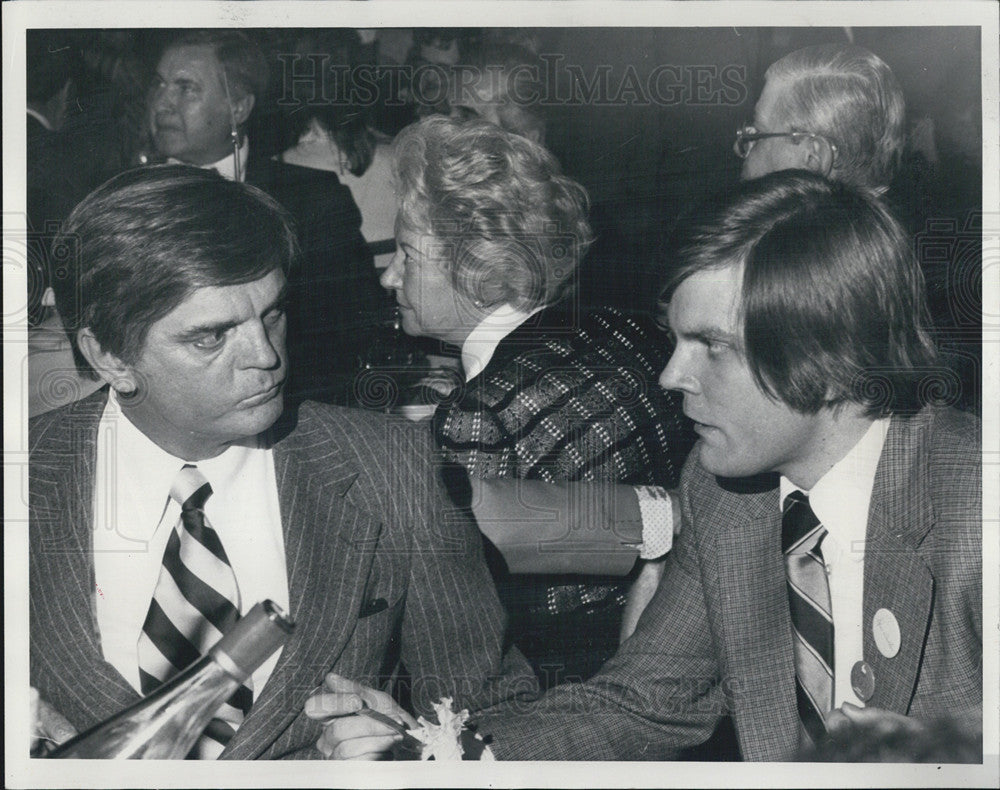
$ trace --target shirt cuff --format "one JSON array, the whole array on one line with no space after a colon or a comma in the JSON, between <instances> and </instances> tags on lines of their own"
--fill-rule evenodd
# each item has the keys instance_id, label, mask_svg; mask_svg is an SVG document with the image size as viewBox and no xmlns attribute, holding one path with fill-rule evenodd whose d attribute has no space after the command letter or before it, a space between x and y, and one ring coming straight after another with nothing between
<instances>
[{"instance_id":1,"label":"shirt cuff","mask_svg":"<svg viewBox=\"0 0 1000 790\"><path fill-rule=\"evenodd\" d=\"M669 493L665 489L654 486L634 486L638 500L642 522L642 544L638 546L640 559L649 560L660 558L671 550L674 530L672 505Z\"/></svg>"}]
</instances>

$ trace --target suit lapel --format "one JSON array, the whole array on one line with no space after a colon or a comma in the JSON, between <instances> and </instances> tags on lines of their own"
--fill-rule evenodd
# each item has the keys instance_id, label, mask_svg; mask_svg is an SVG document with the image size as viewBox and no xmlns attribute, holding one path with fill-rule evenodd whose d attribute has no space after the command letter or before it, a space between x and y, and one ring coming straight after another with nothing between
<instances>
[{"instance_id":1,"label":"suit lapel","mask_svg":"<svg viewBox=\"0 0 1000 790\"><path fill-rule=\"evenodd\" d=\"M354 456L338 447L330 429L305 413L293 433L273 447L285 544L291 614L297 629L285 647L272 675L224 756L235 759L253 759L265 751L302 711L306 699L338 659L354 630L382 525L356 506L348 494L359 472L346 459Z\"/></svg>"},{"instance_id":2,"label":"suit lapel","mask_svg":"<svg viewBox=\"0 0 1000 790\"><path fill-rule=\"evenodd\" d=\"M358 473L328 429L310 418L273 449L285 541L291 614L297 626L265 688L223 756L250 760L264 752L301 712L306 699L338 659L355 627L381 528L349 495ZM112 716L141 697L102 656L93 606L94 578L92 554L93 496L97 428L107 395L100 392L76 405L55 451L32 469L32 498L38 510L36 541L32 548L32 653L43 656L66 716L84 729Z\"/></svg>"},{"instance_id":3,"label":"suit lapel","mask_svg":"<svg viewBox=\"0 0 1000 790\"><path fill-rule=\"evenodd\" d=\"M733 519L731 510L716 515L721 525L718 555L720 589L722 594L725 649L742 754L745 760L783 760L793 756L785 746L798 743L798 725L794 686L795 669L785 579L785 570L780 548L781 524L776 491L743 495L745 507L740 509L740 518ZM761 732L767 732L766 740L760 737Z\"/></svg>"},{"instance_id":4,"label":"suit lapel","mask_svg":"<svg viewBox=\"0 0 1000 790\"><path fill-rule=\"evenodd\" d=\"M716 513L720 528L718 562L723 611L725 647L730 677L740 685L734 696L741 749L745 760L783 760L794 756L781 746L798 742L798 725L794 689L795 666L791 639L768 638L792 631L784 585L785 571L780 549L780 514L775 492L768 493L743 495L739 518L733 520L730 511ZM916 548L933 524L933 511L926 493L926 482L915 477L928 415L926 411L909 420L894 417L875 477L869 516L865 554L863 610L864 655L875 676L875 694L866 704L906 714L916 686L933 599L935 581ZM900 645L894 656L886 656L878 647L873 628L874 615L882 608L891 612L899 627Z\"/></svg>"},{"instance_id":5,"label":"suit lapel","mask_svg":"<svg viewBox=\"0 0 1000 790\"><path fill-rule=\"evenodd\" d=\"M31 527L40 531L39 542L33 548L37 589L32 591L33 604L32 641L57 670L55 680L59 687L54 696L67 708L63 712L79 726L89 727L119 712L139 699L139 695L118 671L103 659L94 608L95 583L92 550L93 505L97 428L106 400L106 391L101 391L75 405L64 421L63 448L39 463L32 480L32 497L38 506L45 501L46 511L36 513L36 523ZM56 529L45 529L48 523Z\"/></svg>"},{"instance_id":6,"label":"suit lapel","mask_svg":"<svg viewBox=\"0 0 1000 790\"><path fill-rule=\"evenodd\" d=\"M915 548L932 525L933 512L922 481L912 479L911 474L920 451L920 425L928 416L923 413L909 420L893 419L877 469L870 507L864 562L863 651L866 662L872 667L876 690L867 705L906 714L913 695L921 662L934 591L933 576ZM884 608L899 625L899 650L892 655L885 655L883 649L888 643L884 637L875 639L875 614Z\"/></svg>"}]
</instances>

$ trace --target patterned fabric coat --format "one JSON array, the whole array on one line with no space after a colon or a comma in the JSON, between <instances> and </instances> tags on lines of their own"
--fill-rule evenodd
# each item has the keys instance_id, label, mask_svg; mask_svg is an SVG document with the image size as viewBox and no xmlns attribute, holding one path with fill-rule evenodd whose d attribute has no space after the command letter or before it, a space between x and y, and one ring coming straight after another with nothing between
<instances>
[{"instance_id":1,"label":"patterned fabric coat","mask_svg":"<svg viewBox=\"0 0 1000 790\"><path fill-rule=\"evenodd\" d=\"M576 319L550 308L537 314L501 341L485 370L451 397L435 414L434 435L448 459L461 464L474 476L565 481L605 481L629 483L675 485L692 439L676 398L662 390L657 382L668 357L667 341L651 326L606 307Z\"/></svg>"},{"instance_id":2,"label":"patterned fabric coat","mask_svg":"<svg viewBox=\"0 0 1000 790\"><path fill-rule=\"evenodd\" d=\"M657 384L669 353L667 342L650 321L649 325L607 307L577 318L552 307L536 314L500 342L486 368L439 407L434 418L434 435L447 460L463 465L473 477L674 485L693 438L677 399ZM603 579L580 585L578 577L508 577L501 574L497 582L509 611L516 642L538 667L546 662L573 676L588 676L613 653L629 580Z\"/></svg>"}]
</instances>

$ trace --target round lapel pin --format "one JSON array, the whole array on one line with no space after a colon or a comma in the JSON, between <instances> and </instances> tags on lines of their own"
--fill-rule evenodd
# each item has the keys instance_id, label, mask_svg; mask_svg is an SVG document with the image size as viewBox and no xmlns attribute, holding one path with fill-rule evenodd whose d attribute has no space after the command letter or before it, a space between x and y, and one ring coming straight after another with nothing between
<instances>
[{"instance_id":1,"label":"round lapel pin","mask_svg":"<svg viewBox=\"0 0 1000 790\"><path fill-rule=\"evenodd\" d=\"M881 608L874 614L872 625L873 634L876 646L880 653L887 658L892 658L899 652L901 641L900 628L897 620L891 611L885 608Z\"/></svg>"},{"instance_id":2,"label":"round lapel pin","mask_svg":"<svg viewBox=\"0 0 1000 790\"><path fill-rule=\"evenodd\" d=\"M852 667L850 676L852 689L857 696L862 702L866 702L872 698L875 688L875 680L874 673L870 665L864 661L857 661Z\"/></svg>"}]
</instances>

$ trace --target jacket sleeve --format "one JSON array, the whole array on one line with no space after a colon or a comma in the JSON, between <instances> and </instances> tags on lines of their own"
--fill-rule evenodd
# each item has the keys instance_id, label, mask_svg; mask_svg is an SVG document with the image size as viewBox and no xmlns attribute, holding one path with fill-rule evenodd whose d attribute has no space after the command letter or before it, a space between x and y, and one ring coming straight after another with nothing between
<instances>
[{"instance_id":1,"label":"jacket sleeve","mask_svg":"<svg viewBox=\"0 0 1000 790\"><path fill-rule=\"evenodd\" d=\"M410 491L414 492L410 505L410 573L401 629L401 659L406 671L410 701L416 714L432 715L431 703L450 696L455 709L482 710L506 701L534 698L538 692L536 679L527 662L515 648L505 649L506 618L484 558L482 538L466 506L456 504L446 491L446 483L451 489L467 487L464 471L436 463L428 431L423 431L416 450Z\"/></svg>"},{"instance_id":2,"label":"jacket sleeve","mask_svg":"<svg viewBox=\"0 0 1000 790\"><path fill-rule=\"evenodd\" d=\"M712 643L697 553L697 535L695 529L685 529L667 560L667 566L657 592L640 619L634 634L589 682L556 687L535 704L515 710L509 706L500 714L482 718L480 729L492 737L492 748L499 759L530 760L662 760L674 758L680 750L706 741L725 712L726 697ZM687 497L683 497L685 524L690 523L690 508Z\"/></svg>"}]
</instances>

